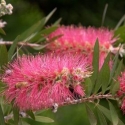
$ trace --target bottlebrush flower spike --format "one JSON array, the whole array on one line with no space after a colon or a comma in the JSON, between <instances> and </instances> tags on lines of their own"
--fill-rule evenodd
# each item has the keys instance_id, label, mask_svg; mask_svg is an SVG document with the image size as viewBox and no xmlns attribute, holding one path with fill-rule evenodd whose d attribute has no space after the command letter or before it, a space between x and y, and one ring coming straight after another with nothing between
<instances>
[{"instance_id":1,"label":"bottlebrush flower spike","mask_svg":"<svg viewBox=\"0 0 125 125\"><path fill-rule=\"evenodd\" d=\"M118 82L119 80L120 86L119 91L117 93L118 97L124 98L122 100L121 110L122 108L123 113L125 113L125 72L123 72L122 71L121 76L118 77Z\"/></svg>"},{"instance_id":2,"label":"bottlebrush flower spike","mask_svg":"<svg viewBox=\"0 0 125 125\"><path fill-rule=\"evenodd\" d=\"M50 41L51 41L51 39L59 35L63 35L57 39L49 44L47 47L48 49L52 50L56 50L58 52L68 50L71 52L79 52L79 51L89 56L92 63L93 57L93 51L96 40L98 39L99 43L99 47L100 51L99 56L100 54L99 61L99 68L100 70L104 62L105 57L106 57L108 52L111 51L111 52L118 51L118 48L117 50L115 49L115 51L113 47L112 44L119 38L113 38L114 34L113 31L106 28L98 28L90 27L86 28L81 26L82 27L68 26L60 26L57 30L53 32L49 35L48 34L47 40Z\"/></svg>"},{"instance_id":3,"label":"bottlebrush flower spike","mask_svg":"<svg viewBox=\"0 0 125 125\"><path fill-rule=\"evenodd\" d=\"M118 38L113 38L114 34L113 31L106 28L98 28L90 27L86 28L81 26L82 27L68 26L60 26L57 30L53 32L47 37L48 41L52 39L54 37L59 35L63 35L61 37L57 39L53 42L52 41L48 47L48 48L52 50L59 49L65 49L70 48L87 51L88 52L93 51L94 46L97 39L98 39L100 47L100 50L105 52L110 51L110 47L112 46L112 42L113 44L117 39Z\"/></svg>"},{"instance_id":4,"label":"bottlebrush flower spike","mask_svg":"<svg viewBox=\"0 0 125 125\"><path fill-rule=\"evenodd\" d=\"M118 80L120 84L120 86L119 90L117 94L119 95L117 96L123 96L125 93L125 72L123 72L120 74L122 75L118 77Z\"/></svg>"},{"instance_id":5,"label":"bottlebrush flower spike","mask_svg":"<svg viewBox=\"0 0 125 125\"><path fill-rule=\"evenodd\" d=\"M87 57L86 58L83 54L77 53L72 54L70 53L63 53L65 52L57 54L53 53L49 53L44 55L28 56L23 56L19 58L13 62L8 65L6 70L3 76L3 83L4 81L7 85L7 89L5 91L5 95L8 101L11 102L13 101L15 105L17 105L20 109L25 110L37 110L51 107L55 104L62 105L67 101L69 101L85 95L84 91L84 87L80 84L84 81L85 78L90 76L92 72L91 71L91 66L89 65L89 61Z\"/></svg>"}]
</instances>

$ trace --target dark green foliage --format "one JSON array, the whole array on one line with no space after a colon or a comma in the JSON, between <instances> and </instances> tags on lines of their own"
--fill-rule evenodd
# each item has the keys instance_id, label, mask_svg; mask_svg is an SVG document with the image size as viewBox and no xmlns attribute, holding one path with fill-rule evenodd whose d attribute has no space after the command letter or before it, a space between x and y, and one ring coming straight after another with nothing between
<instances>
[{"instance_id":1,"label":"dark green foliage","mask_svg":"<svg viewBox=\"0 0 125 125\"><path fill-rule=\"evenodd\" d=\"M0 125L5 125L4 117L3 112L0 104Z\"/></svg>"}]
</instances>

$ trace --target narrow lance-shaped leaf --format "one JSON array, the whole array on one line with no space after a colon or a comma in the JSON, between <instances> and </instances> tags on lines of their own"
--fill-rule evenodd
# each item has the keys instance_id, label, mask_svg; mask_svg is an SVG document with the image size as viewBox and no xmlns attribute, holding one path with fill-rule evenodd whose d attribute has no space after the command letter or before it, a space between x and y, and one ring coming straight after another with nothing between
<instances>
[{"instance_id":1,"label":"narrow lance-shaped leaf","mask_svg":"<svg viewBox=\"0 0 125 125\"><path fill-rule=\"evenodd\" d=\"M24 40L25 42L25 39L32 35L32 34L37 32L41 30L43 27L45 23L45 16L44 18L33 25L28 29L20 35L20 40L19 38L20 41ZM29 42L29 41L28 40L28 42Z\"/></svg>"},{"instance_id":2,"label":"narrow lance-shaped leaf","mask_svg":"<svg viewBox=\"0 0 125 125\"><path fill-rule=\"evenodd\" d=\"M85 83L85 90L86 96L90 96L92 91L93 86L92 83L92 82L90 78L86 78Z\"/></svg>"},{"instance_id":3,"label":"narrow lance-shaped leaf","mask_svg":"<svg viewBox=\"0 0 125 125\"><path fill-rule=\"evenodd\" d=\"M0 32L1 34L6 35L5 31L1 28L0 27Z\"/></svg>"},{"instance_id":4,"label":"narrow lance-shaped leaf","mask_svg":"<svg viewBox=\"0 0 125 125\"><path fill-rule=\"evenodd\" d=\"M35 116L35 120L34 120L30 118L21 118L22 120L31 125L41 125L41 123L50 123L54 122L54 120L50 118L42 116Z\"/></svg>"},{"instance_id":5,"label":"narrow lance-shaped leaf","mask_svg":"<svg viewBox=\"0 0 125 125\"><path fill-rule=\"evenodd\" d=\"M50 123L54 122L54 120L48 117L42 116L35 116L35 120L39 122Z\"/></svg>"},{"instance_id":6,"label":"narrow lance-shaped leaf","mask_svg":"<svg viewBox=\"0 0 125 125\"><path fill-rule=\"evenodd\" d=\"M119 36L118 42L119 41L121 42L125 41L125 34L124 36L125 30L125 25L124 25L120 27L116 30L115 31L114 33L116 37Z\"/></svg>"},{"instance_id":7,"label":"narrow lance-shaped leaf","mask_svg":"<svg viewBox=\"0 0 125 125\"><path fill-rule=\"evenodd\" d=\"M99 67L99 43L97 39L94 47L93 60L92 65L93 63L93 69L94 73L92 75L92 80L94 80L95 81L98 75Z\"/></svg>"},{"instance_id":8,"label":"narrow lance-shaped leaf","mask_svg":"<svg viewBox=\"0 0 125 125\"><path fill-rule=\"evenodd\" d=\"M0 125L5 125L4 117L3 112L0 104Z\"/></svg>"},{"instance_id":9,"label":"narrow lance-shaped leaf","mask_svg":"<svg viewBox=\"0 0 125 125\"><path fill-rule=\"evenodd\" d=\"M121 60L115 72L115 74L113 78L116 79L117 79L118 75L121 73L121 69L123 64L123 60Z\"/></svg>"},{"instance_id":10,"label":"narrow lance-shaped leaf","mask_svg":"<svg viewBox=\"0 0 125 125\"><path fill-rule=\"evenodd\" d=\"M88 119L89 119L91 125L97 125L97 120L94 113L86 103L86 110L88 115Z\"/></svg>"},{"instance_id":11,"label":"narrow lance-shaped leaf","mask_svg":"<svg viewBox=\"0 0 125 125\"><path fill-rule=\"evenodd\" d=\"M8 60L10 61L11 60L13 55L18 42L19 42L19 40L20 36L17 36L15 40L14 39L13 43L10 48L8 52Z\"/></svg>"},{"instance_id":12,"label":"narrow lance-shaped leaf","mask_svg":"<svg viewBox=\"0 0 125 125\"><path fill-rule=\"evenodd\" d=\"M114 63L110 74L110 78L108 84L110 84L113 77L115 73L117 67L119 54L118 52L114 58L113 64Z\"/></svg>"},{"instance_id":13,"label":"narrow lance-shaped leaf","mask_svg":"<svg viewBox=\"0 0 125 125\"><path fill-rule=\"evenodd\" d=\"M111 121L111 116L109 110L103 106L102 106L98 104L97 106L100 111Z\"/></svg>"},{"instance_id":14,"label":"narrow lance-shaped leaf","mask_svg":"<svg viewBox=\"0 0 125 125\"><path fill-rule=\"evenodd\" d=\"M106 116L108 120L112 122L111 115L110 116L110 111L106 108L105 107L98 104L97 106L100 111ZM125 125L122 121L118 118L118 125Z\"/></svg>"},{"instance_id":15,"label":"narrow lance-shaped leaf","mask_svg":"<svg viewBox=\"0 0 125 125\"><path fill-rule=\"evenodd\" d=\"M45 23L49 20L56 10L56 8L52 10L46 17Z\"/></svg>"},{"instance_id":16,"label":"narrow lance-shaped leaf","mask_svg":"<svg viewBox=\"0 0 125 125\"><path fill-rule=\"evenodd\" d=\"M118 125L118 115L116 111L114 106L113 105L110 101L108 101L109 105L111 118L113 125Z\"/></svg>"},{"instance_id":17,"label":"narrow lance-shaped leaf","mask_svg":"<svg viewBox=\"0 0 125 125\"><path fill-rule=\"evenodd\" d=\"M47 28L43 30L42 30L35 35L35 37L34 37L29 41L32 42L38 43L39 40L41 44L41 37L45 42L45 38L46 37L42 36L42 34L47 35L56 30L58 26L52 26Z\"/></svg>"},{"instance_id":18,"label":"narrow lance-shaped leaf","mask_svg":"<svg viewBox=\"0 0 125 125\"><path fill-rule=\"evenodd\" d=\"M125 125L119 118L118 125Z\"/></svg>"},{"instance_id":19,"label":"narrow lance-shaped leaf","mask_svg":"<svg viewBox=\"0 0 125 125\"><path fill-rule=\"evenodd\" d=\"M8 62L8 53L5 45L1 45L0 48L0 66L1 66L6 63Z\"/></svg>"},{"instance_id":20,"label":"narrow lance-shaped leaf","mask_svg":"<svg viewBox=\"0 0 125 125\"><path fill-rule=\"evenodd\" d=\"M102 87L102 92L104 93L106 90L107 85L108 87L108 83L110 76L110 72L109 63L110 57L110 53L109 53L105 60L105 61L98 75L98 76L97 80L95 84L94 93L97 93L100 88Z\"/></svg>"},{"instance_id":21,"label":"narrow lance-shaped leaf","mask_svg":"<svg viewBox=\"0 0 125 125\"><path fill-rule=\"evenodd\" d=\"M121 69L123 64L123 60L121 60L115 72L114 76L110 85L110 90L113 91L114 91L113 88L114 90L114 85L115 85L114 81L117 81L117 78L120 73L121 73ZM117 87L117 86L116 85L116 87Z\"/></svg>"},{"instance_id":22,"label":"narrow lance-shaped leaf","mask_svg":"<svg viewBox=\"0 0 125 125\"><path fill-rule=\"evenodd\" d=\"M34 121L35 119L34 113L30 110L29 110L26 112Z\"/></svg>"},{"instance_id":23,"label":"narrow lance-shaped leaf","mask_svg":"<svg viewBox=\"0 0 125 125\"><path fill-rule=\"evenodd\" d=\"M13 111L14 119L14 124L17 125L18 125L19 119L19 109L17 107L13 107Z\"/></svg>"},{"instance_id":24,"label":"narrow lance-shaped leaf","mask_svg":"<svg viewBox=\"0 0 125 125\"><path fill-rule=\"evenodd\" d=\"M30 118L21 118L22 122L26 123L23 125L27 124L26 125L28 124L29 125L41 125L41 123L37 123L37 122Z\"/></svg>"},{"instance_id":25,"label":"narrow lance-shaped leaf","mask_svg":"<svg viewBox=\"0 0 125 125\"><path fill-rule=\"evenodd\" d=\"M20 35L21 36L16 37L16 39L15 39L13 44L11 46L8 53L10 54L8 54L8 58L10 61L12 57L16 48L17 44L19 41L23 41L23 39L25 43L27 40L33 39L31 38L35 37L37 31L38 32L41 28L42 30L42 28L51 16L52 16L56 9L54 9L49 15L36 23L27 30ZM35 35L32 34L35 33Z\"/></svg>"},{"instance_id":26,"label":"narrow lance-shaped leaf","mask_svg":"<svg viewBox=\"0 0 125 125\"><path fill-rule=\"evenodd\" d=\"M54 37L49 41L49 43L44 44L46 45L41 45L37 47L31 47L36 50L40 50L44 48L50 44L52 41L53 43L55 39L57 39L63 35L59 35Z\"/></svg>"},{"instance_id":27,"label":"narrow lance-shaped leaf","mask_svg":"<svg viewBox=\"0 0 125 125\"><path fill-rule=\"evenodd\" d=\"M54 31L59 27L57 26L52 26L50 27L45 29L41 31L40 30L40 34L44 34L45 35L49 34Z\"/></svg>"},{"instance_id":28,"label":"narrow lance-shaped leaf","mask_svg":"<svg viewBox=\"0 0 125 125\"><path fill-rule=\"evenodd\" d=\"M62 18L60 18L55 22L54 22L53 26L57 25L61 22Z\"/></svg>"},{"instance_id":29,"label":"narrow lance-shaped leaf","mask_svg":"<svg viewBox=\"0 0 125 125\"><path fill-rule=\"evenodd\" d=\"M114 82L114 84L111 90L111 92L114 96L116 94L119 89L120 85L119 82L115 81L117 82Z\"/></svg>"},{"instance_id":30,"label":"narrow lance-shaped leaf","mask_svg":"<svg viewBox=\"0 0 125 125\"><path fill-rule=\"evenodd\" d=\"M102 113L97 107L96 110L97 108L97 112L99 123L99 125L107 125L107 122L104 115Z\"/></svg>"}]
</instances>

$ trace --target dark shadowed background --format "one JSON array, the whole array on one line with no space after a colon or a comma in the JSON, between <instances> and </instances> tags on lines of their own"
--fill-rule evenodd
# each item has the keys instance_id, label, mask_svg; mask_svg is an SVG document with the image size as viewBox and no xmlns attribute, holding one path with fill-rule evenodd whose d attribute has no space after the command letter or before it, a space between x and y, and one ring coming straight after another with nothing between
<instances>
[{"instance_id":1,"label":"dark shadowed background","mask_svg":"<svg viewBox=\"0 0 125 125\"><path fill-rule=\"evenodd\" d=\"M61 24L68 25L74 24L77 25L82 24L80 25L87 26L91 26L100 27L102 22L102 17L105 6L108 5L107 11L105 19L103 26L109 27L110 28L114 28L118 22L125 13L125 1L123 0L75 0L5 0L8 2L6 3L11 3L14 7L13 14L10 16L7 15L3 17L3 21L4 20L8 23L5 28L7 35L3 38L9 40L13 40L16 36L22 32L34 23L50 12L55 8L57 8L57 10L50 20L49 19L48 25L54 23L57 19L62 18Z\"/></svg>"}]
</instances>

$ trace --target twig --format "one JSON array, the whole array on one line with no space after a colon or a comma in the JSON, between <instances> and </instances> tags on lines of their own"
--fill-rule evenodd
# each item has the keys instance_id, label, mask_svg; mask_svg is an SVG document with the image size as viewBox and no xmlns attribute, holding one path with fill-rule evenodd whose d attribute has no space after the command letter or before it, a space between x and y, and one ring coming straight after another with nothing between
<instances>
[{"instance_id":1,"label":"twig","mask_svg":"<svg viewBox=\"0 0 125 125\"><path fill-rule=\"evenodd\" d=\"M18 42L18 44L16 45L23 46L36 47L42 46L40 44L32 43L22 42ZM0 41L0 45L12 45L14 43L11 41Z\"/></svg>"},{"instance_id":2,"label":"twig","mask_svg":"<svg viewBox=\"0 0 125 125\"><path fill-rule=\"evenodd\" d=\"M63 105L72 104L74 104L86 102L93 102L94 100L105 99L103 98L108 99L114 98L114 96L110 94L103 95L99 94L101 95L92 95L92 96L79 99L75 100L71 100L70 102L70 99L68 103L66 102L63 103Z\"/></svg>"},{"instance_id":3,"label":"twig","mask_svg":"<svg viewBox=\"0 0 125 125\"><path fill-rule=\"evenodd\" d=\"M54 113L57 111L58 107L63 106L74 104L77 104L87 102L93 102L94 100L105 99L115 99L115 96L114 96L110 94L103 95L99 94L101 95L93 95L89 97L85 97L80 99L75 99L77 100L73 99L75 100L70 100L70 99L60 105L59 105L56 103L53 105L52 110ZM8 114L10 115L4 116L4 118L6 122L11 119L13 118L13 114ZM24 112L20 111L19 113L21 117L30 117Z\"/></svg>"}]
</instances>

